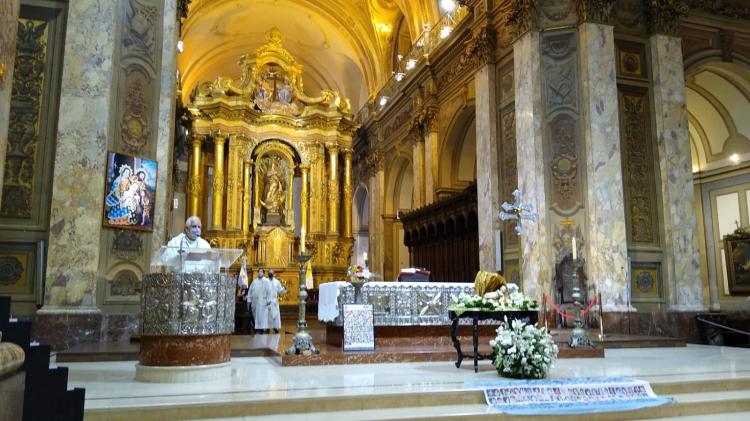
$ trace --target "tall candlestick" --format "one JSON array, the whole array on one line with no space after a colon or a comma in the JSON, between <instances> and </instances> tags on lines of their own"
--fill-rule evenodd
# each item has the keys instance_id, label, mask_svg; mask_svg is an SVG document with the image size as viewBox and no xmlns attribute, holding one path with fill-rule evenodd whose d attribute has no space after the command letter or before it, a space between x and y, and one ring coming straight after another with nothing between
<instances>
[{"instance_id":1,"label":"tall candlestick","mask_svg":"<svg viewBox=\"0 0 750 421\"><path fill-rule=\"evenodd\" d=\"M572 258L575 260L577 258L577 254L576 239L574 236L572 239Z\"/></svg>"}]
</instances>

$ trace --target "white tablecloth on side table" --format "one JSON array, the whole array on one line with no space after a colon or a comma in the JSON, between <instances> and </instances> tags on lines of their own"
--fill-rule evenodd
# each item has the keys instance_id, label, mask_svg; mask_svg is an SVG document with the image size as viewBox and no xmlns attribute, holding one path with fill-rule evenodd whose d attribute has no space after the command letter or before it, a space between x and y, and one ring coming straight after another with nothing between
<instances>
[{"instance_id":1,"label":"white tablecloth on side table","mask_svg":"<svg viewBox=\"0 0 750 421\"><path fill-rule=\"evenodd\" d=\"M318 320L324 322L333 322L339 314L338 302L338 298L340 291L340 287L348 284L347 282L341 281L337 281L335 282L328 282L319 285L318 317Z\"/></svg>"}]
</instances>

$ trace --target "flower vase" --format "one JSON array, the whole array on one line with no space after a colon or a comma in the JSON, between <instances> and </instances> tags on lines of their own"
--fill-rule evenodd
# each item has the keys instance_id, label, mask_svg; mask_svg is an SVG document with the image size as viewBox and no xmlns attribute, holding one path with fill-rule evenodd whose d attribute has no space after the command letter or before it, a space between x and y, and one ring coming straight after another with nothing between
<instances>
[{"instance_id":1,"label":"flower vase","mask_svg":"<svg viewBox=\"0 0 750 421\"><path fill-rule=\"evenodd\" d=\"M352 286L354 287L355 293L355 304L362 304L362 296L361 292L362 288L366 282L364 279L356 279L351 281Z\"/></svg>"}]
</instances>

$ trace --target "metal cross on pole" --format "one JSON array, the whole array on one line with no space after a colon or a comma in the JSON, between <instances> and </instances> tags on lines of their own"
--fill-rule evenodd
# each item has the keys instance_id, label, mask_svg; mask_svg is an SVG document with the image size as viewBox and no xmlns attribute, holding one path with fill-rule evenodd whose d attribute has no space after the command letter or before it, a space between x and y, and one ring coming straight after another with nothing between
<instances>
[{"instance_id":1,"label":"metal cross on pole","mask_svg":"<svg viewBox=\"0 0 750 421\"><path fill-rule=\"evenodd\" d=\"M517 235L521 235L522 231L522 224L523 220L527 220L536 222L538 219L538 215L533 212L533 206L530 204L521 202L521 193L517 188L512 194L515 199L513 205L505 201L501 206L502 210L499 212L499 216L502 221L506 221L511 220L516 221L515 230Z\"/></svg>"}]
</instances>

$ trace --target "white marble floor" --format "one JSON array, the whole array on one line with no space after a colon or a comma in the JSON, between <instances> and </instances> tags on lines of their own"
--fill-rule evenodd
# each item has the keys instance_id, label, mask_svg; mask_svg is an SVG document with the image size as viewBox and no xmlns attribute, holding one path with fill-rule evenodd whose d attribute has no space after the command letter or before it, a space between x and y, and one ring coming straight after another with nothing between
<instances>
[{"instance_id":1,"label":"white marble floor","mask_svg":"<svg viewBox=\"0 0 750 421\"><path fill-rule=\"evenodd\" d=\"M436 391L453 391L467 388L464 382L474 380L493 380L499 378L489 362L480 362L480 372L474 374L470 360L459 369L449 362L404 363L336 366L281 367L279 362L269 357L233 358L231 378L202 383L164 384L141 383L134 380L136 362L59 363L69 368L69 386L86 387L86 409L142 407L170 405L200 404L312 397L320 397ZM640 378L653 383L713 379L750 378L750 349L690 345L684 348L646 348L606 350L605 359L559 359L551 373L551 377L627 376Z\"/></svg>"}]
</instances>

